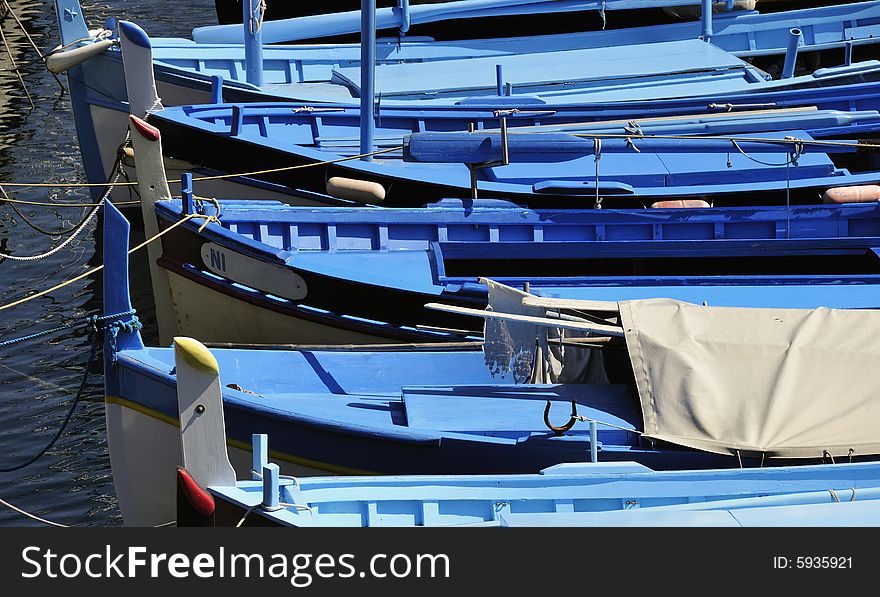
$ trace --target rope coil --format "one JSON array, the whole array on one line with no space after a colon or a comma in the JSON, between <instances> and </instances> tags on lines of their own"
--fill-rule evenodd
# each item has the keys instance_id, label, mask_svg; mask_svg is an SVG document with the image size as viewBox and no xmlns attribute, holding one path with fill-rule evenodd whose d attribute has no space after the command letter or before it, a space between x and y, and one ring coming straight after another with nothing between
<instances>
[{"instance_id":1,"label":"rope coil","mask_svg":"<svg viewBox=\"0 0 880 597\"><path fill-rule=\"evenodd\" d=\"M99 327L98 324L107 321L135 314L135 309L126 312L103 316L91 316L83 321L70 322L48 330L44 330L39 332L0 342L0 348L2 348L60 332L66 330L87 327L92 332L98 331ZM137 322L138 330L143 327ZM137 317L133 317L133 321L137 321ZM125 331L131 331L130 329Z\"/></svg>"}]
</instances>

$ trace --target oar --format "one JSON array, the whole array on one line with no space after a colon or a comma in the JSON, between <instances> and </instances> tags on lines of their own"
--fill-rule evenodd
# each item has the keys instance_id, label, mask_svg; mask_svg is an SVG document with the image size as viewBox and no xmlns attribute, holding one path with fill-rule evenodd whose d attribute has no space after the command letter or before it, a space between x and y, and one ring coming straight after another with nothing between
<instances>
[{"instance_id":1,"label":"oar","mask_svg":"<svg viewBox=\"0 0 880 597\"><path fill-rule=\"evenodd\" d=\"M609 301L601 301L585 299L565 299L533 295L523 298L522 305L528 307L534 307L550 309L570 309L582 311L592 311L614 313L619 313L619 306L617 302Z\"/></svg>"},{"instance_id":2,"label":"oar","mask_svg":"<svg viewBox=\"0 0 880 597\"><path fill-rule=\"evenodd\" d=\"M600 336L623 337L624 333L622 327L585 322L577 322L560 319L484 310L469 308L437 303L429 303L424 305L427 309L442 311L462 315L469 315L486 319L496 319L578 331L588 332Z\"/></svg>"}]
</instances>

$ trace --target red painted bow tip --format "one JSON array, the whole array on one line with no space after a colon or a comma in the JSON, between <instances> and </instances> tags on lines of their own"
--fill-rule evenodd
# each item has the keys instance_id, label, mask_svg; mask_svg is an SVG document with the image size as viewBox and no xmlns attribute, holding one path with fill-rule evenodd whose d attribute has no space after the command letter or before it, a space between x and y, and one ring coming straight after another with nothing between
<instances>
[{"instance_id":1,"label":"red painted bow tip","mask_svg":"<svg viewBox=\"0 0 880 597\"><path fill-rule=\"evenodd\" d=\"M130 115L130 120L135 130L144 138L150 141L158 141L160 137L160 133L158 129L134 115Z\"/></svg>"},{"instance_id":2,"label":"red painted bow tip","mask_svg":"<svg viewBox=\"0 0 880 597\"><path fill-rule=\"evenodd\" d=\"M185 468L177 467L177 474L178 486L195 512L203 516L208 516L214 513L215 507L215 503L213 497L195 481Z\"/></svg>"}]
</instances>

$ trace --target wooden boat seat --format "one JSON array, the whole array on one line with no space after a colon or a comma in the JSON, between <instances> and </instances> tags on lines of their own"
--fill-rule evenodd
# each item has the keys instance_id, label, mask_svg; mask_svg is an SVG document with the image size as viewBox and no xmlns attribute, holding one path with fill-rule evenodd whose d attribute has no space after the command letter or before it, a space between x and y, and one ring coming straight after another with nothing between
<instances>
[{"instance_id":1,"label":"wooden boat seat","mask_svg":"<svg viewBox=\"0 0 880 597\"><path fill-rule=\"evenodd\" d=\"M410 428L430 428L450 431L491 435L504 432L523 433L541 432L551 433L544 424L543 415L547 399L551 401L551 422L567 421L571 412L571 400L578 402L578 414L611 424L598 426L601 434L610 442L612 435L617 437L615 442L625 443L627 435L634 436L621 428L634 431L642 427L642 418L638 400L624 385L572 384L548 385L498 385L449 386L408 386L401 390L407 424ZM575 425L571 434L588 433L587 424Z\"/></svg>"}]
</instances>

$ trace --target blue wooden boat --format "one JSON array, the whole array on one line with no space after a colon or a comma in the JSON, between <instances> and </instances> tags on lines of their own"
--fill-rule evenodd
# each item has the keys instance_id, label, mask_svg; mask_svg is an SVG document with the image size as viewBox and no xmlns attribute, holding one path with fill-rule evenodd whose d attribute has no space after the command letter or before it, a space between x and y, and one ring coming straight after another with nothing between
<instances>
[{"instance_id":1,"label":"blue wooden boat","mask_svg":"<svg viewBox=\"0 0 880 597\"><path fill-rule=\"evenodd\" d=\"M646 8L624 11L601 11L590 5L587 10L580 10L567 14L563 20L555 13L541 13L525 15L502 15L464 20L431 22L411 25L402 35L409 36L427 36L437 40L462 39L477 39L497 36L500 31L510 36L522 35L553 34L624 28L639 26L656 26L680 21L681 17L661 8ZM339 13L360 9L358 0L335 0L317 7L308 3L266 2L265 20L275 21L331 13ZM241 0L215 0L219 25L242 24L244 11ZM388 8L401 8L402 1L378 0L377 9ZM358 42L358 35L334 35L330 39ZM745 10L749 7L735 5L735 10ZM416 0L411 5L427 4ZM800 8L792 5L789 9Z\"/></svg>"},{"instance_id":2,"label":"blue wooden boat","mask_svg":"<svg viewBox=\"0 0 880 597\"><path fill-rule=\"evenodd\" d=\"M671 198L699 198L718 206L815 202L829 188L875 184L880 177L874 159L853 146L846 149L847 139L870 139L878 128L877 112L806 113L800 112L661 120L588 125L545 123L541 109L520 111L500 122L502 118L478 111L449 112L430 119L417 112L383 116L374 133L373 151L382 152L364 161L357 112L297 111L282 104L183 106L150 113L146 120L162 132L166 154L203 175L223 174L236 184L268 189L290 203L312 202L322 195L326 204L346 199L394 207L418 206L447 197L503 198L529 206L587 206L602 201L605 207L636 207ZM790 166L793 145L749 142L761 138L781 140L788 137L805 141L796 166ZM467 134L468 117L481 119L468 121L484 128L476 134ZM510 147L508 162L501 161L504 143ZM601 161L595 158L595 138L600 140ZM456 130L462 132L445 136L425 134ZM871 141L857 148L871 150ZM509 133L496 132L501 124ZM833 141L826 146L812 141ZM237 192L228 187L222 195ZM233 176L241 172L258 174Z\"/></svg>"},{"instance_id":3,"label":"blue wooden boat","mask_svg":"<svg viewBox=\"0 0 880 597\"><path fill-rule=\"evenodd\" d=\"M417 527L530 526L880 526L880 465L876 463L847 463L749 469L709 469L685 471L656 471L635 462L562 463L533 474L503 475L280 477L280 466L268 462L268 436L254 433L252 475L246 480L239 480L227 457L220 366L205 346L190 338L177 338L174 344L179 418L191 421L180 433L183 456L177 483L177 526Z\"/></svg>"},{"instance_id":4,"label":"blue wooden boat","mask_svg":"<svg viewBox=\"0 0 880 597\"><path fill-rule=\"evenodd\" d=\"M480 0L460 2L408 2L400 0L395 7L377 7L375 25L377 30L392 29L402 37L412 32L425 35L423 25L438 23L441 28L446 21L465 20L463 30L440 36L447 39L498 37L505 25L504 18L511 16L531 16L536 28L513 35L532 35L543 32L542 18L553 14L582 24L561 23L559 19L551 25L550 33L559 34L567 30L581 32L590 31L595 23L605 26L597 28L618 30L638 26L662 27L673 18L701 21L701 34L717 35L720 22L729 19L760 14L754 10L740 10L750 0L736 0L724 4L714 3L715 7L707 19L702 18L702 7L708 0L607 0L600 2L593 0L557 0L552 2L529 0ZM265 21L261 32L264 43L283 43L303 39L317 39L361 32L359 11L363 5L359 4L346 12L333 12L271 22ZM200 43L241 43L247 36L241 25L202 26L193 30L193 39ZM580 15L593 12L594 19L584 20ZM472 30L480 30L474 35L468 35ZM788 14L795 14L796 10L787 10ZM661 12L666 13L666 18L659 17Z\"/></svg>"},{"instance_id":5,"label":"blue wooden boat","mask_svg":"<svg viewBox=\"0 0 880 597\"><path fill-rule=\"evenodd\" d=\"M821 7L836 4L846 4L849 0L792 0L774 1L751 2L763 12L775 12L810 7ZM267 7L266 20L278 20L298 17L317 13L309 12L312 7L293 5L290 2L277 1L267 1ZM242 5L241 0L215 0L218 22L222 25L242 23ZM351 0L330 4L330 9L323 12L341 12L346 9L357 9L357 3ZM661 11L651 11L647 9L643 12L650 12L650 20L646 20L646 25L662 21L663 17L669 18L674 11L670 10ZM613 12L607 15L605 19L612 19L606 26L614 26L613 18L617 14ZM378 2L378 6L392 6L393 3ZM748 2L744 2L740 10L748 10Z\"/></svg>"},{"instance_id":6,"label":"blue wooden boat","mask_svg":"<svg viewBox=\"0 0 880 597\"><path fill-rule=\"evenodd\" d=\"M876 204L824 205L790 208L762 208L534 211L477 201L472 204L450 201L430 208L397 211L350 208L293 208L273 203L223 201L219 224L210 224L199 233L200 222L188 222L169 234L154 272L154 282L166 281L174 307L158 316L178 327L173 333L197 336L213 342L293 343L467 340L479 335L481 322L424 310L423 304L439 300L476 308L484 307L488 290L477 282L483 275L551 296L613 300L665 296L699 304L814 308L819 306L877 308L878 267L871 257L880 236L880 209ZM156 205L159 230L177 222L195 209L174 200ZM217 314L233 314L234 327Z\"/></svg>"},{"instance_id":7,"label":"blue wooden boat","mask_svg":"<svg viewBox=\"0 0 880 597\"><path fill-rule=\"evenodd\" d=\"M519 371L497 377L487 351L466 347L338 347L292 350L215 349L211 354L224 372L225 434L233 463L242 475L252 467L249 446L253 432L268 432L273 438L274 456L289 474L410 474L533 473L562 462L638 462L655 470L801 464L872 459L878 447L869 427L873 379L852 372L870 359L876 343L875 310L723 310L661 301L660 308L678 304L685 311L717 314L711 329L757 329L761 334L725 337L732 344L748 344L722 354L710 348L695 353L706 365L702 375L675 376L660 354L647 365L666 365L664 383L683 379L691 391L675 392L646 411L641 373L634 384L620 380L515 384ZM145 348L138 331L124 319L113 324L105 345L105 394L110 453L117 495L127 524L159 524L173 519L174 466L180 462L177 386L173 348ZM105 313L129 313L127 221L109 202L105 211ZM661 423L684 413L696 413L706 437L693 438L663 431ZM734 398L720 385L712 398L701 391L704 376L729 382L752 399ZM835 321L814 343L808 326L829 316ZM554 320L554 325L570 328L606 329L612 325ZM634 301L619 303L620 316L658 305ZM646 321L636 317L638 334L652 337ZM766 394L751 391L764 382L774 387ZM572 410L570 423L554 426L552 419L567 417ZM765 399L774 405L774 416L767 417ZM797 409L798 416L786 416L778 409ZM792 337L779 336L782 321ZM718 358L725 360L723 371L714 370ZM832 376L823 367L841 367ZM218 313L230 327L237 322ZM738 364L733 354L748 358ZM718 430L716 416L725 420Z\"/></svg>"},{"instance_id":8,"label":"blue wooden boat","mask_svg":"<svg viewBox=\"0 0 880 597\"><path fill-rule=\"evenodd\" d=\"M417 111L403 110L399 119L383 115L377 127L368 127L358 113L331 109L305 110L285 104L256 104L162 109L152 78L149 40L137 26L124 22L120 25L131 111L136 115L146 114L167 140L166 154L187 166L196 165L248 186L264 186L292 203L313 202L323 193L325 202L334 202L333 197L397 207L419 205L451 196L499 197L534 206L576 205L592 194L597 208L602 200L620 207L647 205L670 197L705 199L715 204L811 203L830 188L873 184L879 175L870 153L878 145L851 141L847 137L869 138L880 125L877 111L830 113L810 110L778 111L597 124L555 123L557 116L536 110L495 113L451 109L430 120ZM468 141L456 141L434 150L415 150L416 144L431 146L431 132L453 132L455 127L481 128L477 134L459 133ZM537 148L533 151L526 142L532 130ZM486 130L500 120L501 134ZM484 143L486 134L494 135L500 142ZM508 134L508 113L517 128ZM237 172L255 172L250 177L233 176ZM484 150L497 145L498 156ZM218 195L234 193L225 186ZM473 150L453 151L466 144ZM529 122L542 122L524 131ZM673 140L656 133L675 134Z\"/></svg>"},{"instance_id":9,"label":"blue wooden boat","mask_svg":"<svg viewBox=\"0 0 880 597\"><path fill-rule=\"evenodd\" d=\"M171 231L161 246L151 247L150 265L162 342L167 345L175 335L188 335L212 342L279 343L338 343L467 341L479 335L481 323L470 317L426 311L424 304L442 300L473 309L485 307L488 290L477 282L484 276L550 296L612 300L666 296L694 303L730 306L876 308L877 266L871 256L880 236L879 202L751 207L616 209L529 209L499 200L446 200L419 208L293 207L279 202L219 200L219 224L189 221ZM176 224L199 209L192 198L192 183L185 179L183 198L173 200L161 166L160 133L133 116L132 139L140 169L139 192L145 229L148 237ZM204 213L217 216L216 208L202 204Z\"/></svg>"},{"instance_id":10,"label":"blue wooden boat","mask_svg":"<svg viewBox=\"0 0 880 597\"><path fill-rule=\"evenodd\" d=\"M265 84L259 87L247 83L244 46L202 45L181 39L153 40L156 77L165 105L204 103L213 96L236 102L294 98L298 86L343 92L336 100L357 103L345 86L329 85L334 69L358 66L360 58L359 46L265 47L262 69ZM56 0L62 42L76 52L99 53L70 69L68 79L80 145L89 182L105 182L116 158L116 150L125 133L126 91L123 82L121 57L115 41L115 26L103 33L90 34L77 0ZM804 45L799 51L802 60L827 49L829 58L807 59L811 69L839 65L837 53L841 47L855 48L857 60L872 57L870 48L863 56L862 43L873 49L873 28L880 17L880 2L867 2L845 7L829 7L818 12L798 11L789 15L760 15L748 12L714 20L712 44L746 58L767 72L779 71L764 56L777 57L789 47L790 30L795 23L803 33ZM699 22L635 29L629 34L622 30L549 37L524 37L507 40L475 40L446 44L415 38L409 41L387 40L377 46L378 62L436 61L456 58L506 56L518 53L589 48L630 43L694 39L702 32ZM56 58L68 67L85 56L70 58L60 53ZM498 99L492 107L511 101ZM829 86L831 79L822 79L822 86Z\"/></svg>"},{"instance_id":11,"label":"blue wooden boat","mask_svg":"<svg viewBox=\"0 0 880 597\"><path fill-rule=\"evenodd\" d=\"M279 481L277 493L277 510L266 496L263 480L242 480L233 485L212 485L207 488L215 509L209 514L193 514L184 501L177 511L178 526L378 527L833 527L880 527L880 501L874 485L879 468L873 464L840 464L764 469L658 472L633 464L601 467L561 464L532 475L409 476L296 478L297 486ZM791 485L802 485L805 491L794 490ZM573 510L566 510L573 502L579 505Z\"/></svg>"}]
</instances>

